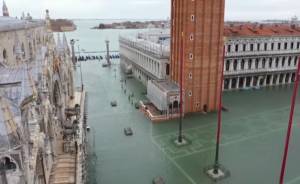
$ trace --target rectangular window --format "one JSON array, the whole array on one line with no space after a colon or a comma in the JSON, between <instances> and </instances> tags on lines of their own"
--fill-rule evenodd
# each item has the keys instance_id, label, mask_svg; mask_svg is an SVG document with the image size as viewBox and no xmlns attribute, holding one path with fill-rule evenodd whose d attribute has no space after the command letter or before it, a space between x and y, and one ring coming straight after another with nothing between
<instances>
[{"instance_id":1,"label":"rectangular window","mask_svg":"<svg viewBox=\"0 0 300 184\"><path fill-rule=\"evenodd\" d=\"M231 52L231 45L228 45L227 50L227 52Z\"/></svg>"},{"instance_id":2,"label":"rectangular window","mask_svg":"<svg viewBox=\"0 0 300 184\"><path fill-rule=\"evenodd\" d=\"M194 22L195 18L195 16L193 15L191 15L191 21Z\"/></svg>"},{"instance_id":3,"label":"rectangular window","mask_svg":"<svg viewBox=\"0 0 300 184\"><path fill-rule=\"evenodd\" d=\"M254 45L252 43L250 46L250 51L253 51L254 49Z\"/></svg>"},{"instance_id":4,"label":"rectangular window","mask_svg":"<svg viewBox=\"0 0 300 184\"><path fill-rule=\"evenodd\" d=\"M294 42L291 42L291 48L293 51L294 47Z\"/></svg>"},{"instance_id":5,"label":"rectangular window","mask_svg":"<svg viewBox=\"0 0 300 184\"><path fill-rule=\"evenodd\" d=\"M274 48L274 43L271 43L271 49L273 52Z\"/></svg>"},{"instance_id":6,"label":"rectangular window","mask_svg":"<svg viewBox=\"0 0 300 184\"><path fill-rule=\"evenodd\" d=\"M190 39L191 41L194 40L194 37L192 33L190 35Z\"/></svg>"},{"instance_id":7,"label":"rectangular window","mask_svg":"<svg viewBox=\"0 0 300 184\"><path fill-rule=\"evenodd\" d=\"M170 69L170 65L168 64L166 64L166 75L169 75Z\"/></svg>"},{"instance_id":8,"label":"rectangular window","mask_svg":"<svg viewBox=\"0 0 300 184\"><path fill-rule=\"evenodd\" d=\"M189 55L189 59L192 60L193 58L193 54L191 52Z\"/></svg>"},{"instance_id":9,"label":"rectangular window","mask_svg":"<svg viewBox=\"0 0 300 184\"><path fill-rule=\"evenodd\" d=\"M243 51L246 51L246 44L243 44Z\"/></svg>"},{"instance_id":10,"label":"rectangular window","mask_svg":"<svg viewBox=\"0 0 300 184\"><path fill-rule=\"evenodd\" d=\"M284 49L287 50L288 43L284 43Z\"/></svg>"},{"instance_id":11,"label":"rectangular window","mask_svg":"<svg viewBox=\"0 0 300 184\"><path fill-rule=\"evenodd\" d=\"M238 60L235 59L233 63L234 67L233 65L234 68L234 72L235 71L237 70Z\"/></svg>"},{"instance_id":12,"label":"rectangular window","mask_svg":"<svg viewBox=\"0 0 300 184\"><path fill-rule=\"evenodd\" d=\"M241 64L241 68L243 71L245 67L245 63L244 59L242 59Z\"/></svg>"},{"instance_id":13,"label":"rectangular window","mask_svg":"<svg viewBox=\"0 0 300 184\"><path fill-rule=\"evenodd\" d=\"M268 44L266 42L264 45L264 50L267 51L268 49L267 48Z\"/></svg>"},{"instance_id":14,"label":"rectangular window","mask_svg":"<svg viewBox=\"0 0 300 184\"><path fill-rule=\"evenodd\" d=\"M230 60L228 60L227 59L226 64L225 70L228 71L229 71L230 67Z\"/></svg>"},{"instance_id":15,"label":"rectangular window","mask_svg":"<svg viewBox=\"0 0 300 184\"><path fill-rule=\"evenodd\" d=\"M278 43L278 50L282 49L281 48L281 43Z\"/></svg>"},{"instance_id":16,"label":"rectangular window","mask_svg":"<svg viewBox=\"0 0 300 184\"><path fill-rule=\"evenodd\" d=\"M260 43L258 43L257 48L258 51L260 51Z\"/></svg>"},{"instance_id":17,"label":"rectangular window","mask_svg":"<svg viewBox=\"0 0 300 184\"><path fill-rule=\"evenodd\" d=\"M235 51L238 52L239 51L239 47L238 43L235 47Z\"/></svg>"},{"instance_id":18,"label":"rectangular window","mask_svg":"<svg viewBox=\"0 0 300 184\"><path fill-rule=\"evenodd\" d=\"M300 42L297 42L297 49L299 49L300 47Z\"/></svg>"}]
</instances>

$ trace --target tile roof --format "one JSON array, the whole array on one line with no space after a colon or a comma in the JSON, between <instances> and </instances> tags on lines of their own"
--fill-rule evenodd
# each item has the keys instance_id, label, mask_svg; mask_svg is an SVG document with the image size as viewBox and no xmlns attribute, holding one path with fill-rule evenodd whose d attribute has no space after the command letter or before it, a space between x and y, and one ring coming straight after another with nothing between
<instances>
[{"instance_id":1,"label":"tile roof","mask_svg":"<svg viewBox=\"0 0 300 184\"><path fill-rule=\"evenodd\" d=\"M226 24L224 30L224 36L229 37L236 37L240 36L244 37L250 36L248 37L271 36L300 36L300 27L295 25L289 24L268 24L248 23L238 23L236 24Z\"/></svg>"}]
</instances>

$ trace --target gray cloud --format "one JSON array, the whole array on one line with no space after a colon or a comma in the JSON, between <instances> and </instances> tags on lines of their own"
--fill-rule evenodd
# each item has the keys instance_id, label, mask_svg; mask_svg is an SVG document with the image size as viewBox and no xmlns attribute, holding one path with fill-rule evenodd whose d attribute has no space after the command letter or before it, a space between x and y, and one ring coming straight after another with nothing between
<instances>
[{"instance_id":1,"label":"gray cloud","mask_svg":"<svg viewBox=\"0 0 300 184\"><path fill-rule=\"evenodd\" d=\"M57 18L84 18L115 19L125 18L148 19L157 19L170 17L170 0L22 0L24 1L16 0L5 0L9 8L11 16L20 16L24 10L24 12L30 12L35 18L43 18L45 9L49 9L52 17ZM250 20L273 19L288 19L295 15L300 16L300 0L253 0L249 1L245 0L226 0L226 20Z\"/></svg>"}]
</instances>

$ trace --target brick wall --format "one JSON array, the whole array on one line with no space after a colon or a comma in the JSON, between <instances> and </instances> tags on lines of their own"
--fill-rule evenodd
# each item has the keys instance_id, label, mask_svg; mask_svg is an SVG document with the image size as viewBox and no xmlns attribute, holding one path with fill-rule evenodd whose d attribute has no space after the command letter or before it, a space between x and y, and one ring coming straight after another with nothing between
<instances>
[{"instance_id":1,"label":"brick wall","mask_svg":"<svg viewBox=\"0 0 300 184\"><path fill-rule=\"evenodd\" d=\"M171 34L172 38L171 45L171 79L180 84L180 67L181 49L183 49L183 70L184 108L184 113L195 112L200 112L205 110L212 111L217 110L218 104L218 98L220 90L223 48L224 18L224 0L172 0L171 25Z\"/></svg>"}]
</instances>

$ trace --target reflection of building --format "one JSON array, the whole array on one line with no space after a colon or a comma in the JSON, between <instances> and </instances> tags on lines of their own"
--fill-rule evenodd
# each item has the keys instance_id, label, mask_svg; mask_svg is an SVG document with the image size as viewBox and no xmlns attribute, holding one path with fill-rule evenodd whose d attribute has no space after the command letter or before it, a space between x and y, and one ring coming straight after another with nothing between
<instances>
[{"instance_id":1,"label":"reflection of building","mask_svg":"<svg viewBox=\"0 0 300 184\"><path fill-rule=\"evenodd\" d=\"M80 99L73 86L73 70L68 44L65 36L61 39L59 35L56 43L52 32L49 32L44 20L34 20L29 16L18 19L6 16L0 18L0 184L31 184L66 183L75 183L77 174L82 179L80 172L76 174L77 170L77 155L76 146L77 136L82 137L78 132L82 132L80 128L80 115L76 110L75 105ZM60 164L67 164L70 164L59 169ZM82 164L82 159L78 159ZM69 112L77 112L73 114Z\"/></svg>"}]
</instances>

